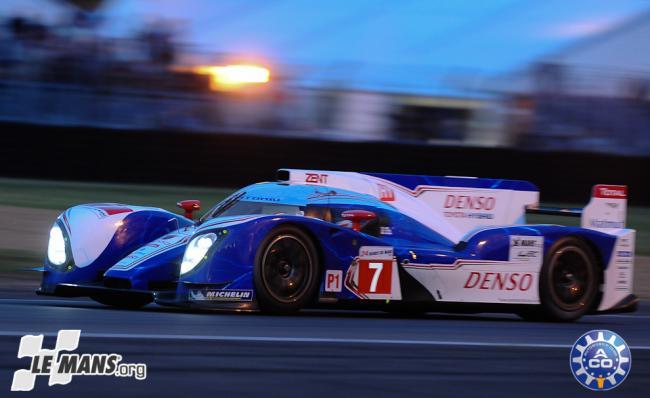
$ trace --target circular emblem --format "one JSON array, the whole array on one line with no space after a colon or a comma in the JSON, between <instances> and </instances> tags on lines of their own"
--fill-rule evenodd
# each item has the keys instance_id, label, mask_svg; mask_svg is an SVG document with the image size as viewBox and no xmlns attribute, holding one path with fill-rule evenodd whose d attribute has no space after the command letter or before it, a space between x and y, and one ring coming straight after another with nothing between
<instances>
[{"instance_id":1,"label":"circular emblem","mask_svg":"<svg viewBox=\"0 0 650 398\"><path fill-rule=\"evenodd\" d=\"M570 368L577 381L585 387L597 391L604 391L613 389L623 382L629 374L631 367L631 352L625 341L616 333L606 330L592 330L581 336L573 345L570 355Z\"/></svg>"}]
</instances>

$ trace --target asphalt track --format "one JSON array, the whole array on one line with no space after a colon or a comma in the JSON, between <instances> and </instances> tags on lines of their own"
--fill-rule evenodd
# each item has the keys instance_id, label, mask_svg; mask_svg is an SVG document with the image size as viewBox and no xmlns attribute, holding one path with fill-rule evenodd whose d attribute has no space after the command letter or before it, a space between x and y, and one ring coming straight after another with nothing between
<instances>
[{"instance_id":1,"label":"asphalt track","mask_svg":"<svg viewBox=\"0 0 650 398\"><path fill-rule=\"evenodd\" d=\"M187 312L151 305L140 311L115 310L88 300L30 299L0 299L0 396L113 397L174 396L226 397L253 396L276 397L400 396L521 397L577 397L598 394L581 387L569 372L569 348L579 336L592 329L608 329L619 333L632 348L632 370L626 381L616 389L605 393L608 397L647 397L650 393L650 302L643 302L639 312L632 314L590 316L572 324L526 322L509 315L463 315L431 314L415 317L402 317L376 312L306 311L294 316L267 316L258 314ZM144 381L104 376L75 376L69 385L47 386L47 377L39 377L34 392L9 393L14 370L29 367L29 359L16 357L20 337L25 334L45 334L44 348L53 348L56 334L61 329L82 329L79 353L119 353L124 362L148 364L148 378Z\"/></svg>"}]
</instances>

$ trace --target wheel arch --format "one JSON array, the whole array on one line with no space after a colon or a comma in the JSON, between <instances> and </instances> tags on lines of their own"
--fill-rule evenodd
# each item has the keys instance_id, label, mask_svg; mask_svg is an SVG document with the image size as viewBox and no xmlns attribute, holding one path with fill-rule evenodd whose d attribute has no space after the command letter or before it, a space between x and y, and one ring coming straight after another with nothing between
<instances>
[{"instance_id":1,"label":"wheel arch","mask_svg":"<svg viewBox=\"0 0 650 398\"><path fill-rule=\"evenodd\" d=\"M546 255L550 256L557 247L562 244L565 239L574 239L584 245L589 251L595 260L595 265L598 271L598 286L599 286L594 303L593 308L588 312L591 312L598 308L602 299L603 294L600 288L604 282L604 256L597 244L588 236L583 234L572 233L565 235L558 236L553 241L548 252L544 257L546 262Z\"/></svg>"},{"instance_id":2,"label":"wheel arch","mask_svg":"<svg viewBox=\"0 0 650 398\"><path fill-rule=\"evenodd\" d=\"M272 313L288 313L297 311L316 302L317 302L323 278L324 269L322 249L317 238L317 234L307 226L290 221L276 222L269 226L261 237L261 243L256 249L254 274L254 285L257 290L258 301L261 309ZM263 285L262 272L260 267L263 261L263 253L269 242L277 236L286 233L296 236L298 240L305 241L302 245L306 245L311 246L311 249L305 248L313 253L314 258L310 255L312 267L315 267L315 272L308 282L306 294L302 294L296 299L289 302L278 301L277 297L274 298L272 293L269 293L268 286Z\"/></svg>"},{"instance_id":3,"label":"wheel arch","mask_svg":"<svg viewBox=\"0 0 650 398\"><path fill-rule=\"evenodd\" d=\"M324 269L324 254L322 245L315 232L310 228L302 224L296 222L287 221L276 224L270 232L279 228L288 226L293 227L300 230L308 236L316 248L318 265L319 269L319 282L321 282L323 269Z\"/></svg>"}]
</instances>

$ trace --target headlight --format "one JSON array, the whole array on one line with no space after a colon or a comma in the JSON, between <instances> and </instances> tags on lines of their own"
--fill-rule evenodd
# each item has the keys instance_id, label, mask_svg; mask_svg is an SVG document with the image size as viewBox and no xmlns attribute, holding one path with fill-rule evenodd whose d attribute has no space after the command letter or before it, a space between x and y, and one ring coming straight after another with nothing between
<instances>
[{"instance_id":1,"label":"headlight","mask_svg":"<svg viewBox=\"0 0 650 398\"><path fill-rule=\"evenodd\" d=\"M66 261L66 252L65 241L64 236L59 226L55 224L50 231L50 235L48 247L48 258L51 263L55 265L63 265Z\"/></svg>"},{"instance_id":2,"label":"headlight","mask_svg":"<svg viewBox=\"0 0 650 398\"><path fill-rule=\"evenodd\" d=\"M180 269L180 274L187 273L197 266L197 265L204 257L209 249L217 240L217 235L214 233L210 233L198 236L191 240L186 248Z\"/></svg>"}]
</instances>

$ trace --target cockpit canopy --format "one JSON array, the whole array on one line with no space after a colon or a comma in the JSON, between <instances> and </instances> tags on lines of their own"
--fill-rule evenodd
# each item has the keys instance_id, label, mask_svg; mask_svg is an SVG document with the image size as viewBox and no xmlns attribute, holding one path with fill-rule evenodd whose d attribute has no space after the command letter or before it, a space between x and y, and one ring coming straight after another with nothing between
<instances>
[{"instance_id":1,"label":"cockpit canopy","mask_svg":"<svg viewBox=\"0 0 650 398\"><path fill-rule=\"evenodd\" d=\"M311 217L342 226L357 229L361 232L372 236L390 239L404 239L414 242L421 241L452 246L452 242L417 221L398 212L391 206L372 196L344 190L317 186L299 185L269 182L251 185L232 194L210 210L201 218L200 223L215 218L249 215L272 215L281 214ZM372 213L374 217L359 220L357 226L350 219L349 214L351 210L361 210Z\"/></svg>"}]
</instances>

